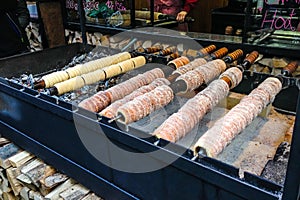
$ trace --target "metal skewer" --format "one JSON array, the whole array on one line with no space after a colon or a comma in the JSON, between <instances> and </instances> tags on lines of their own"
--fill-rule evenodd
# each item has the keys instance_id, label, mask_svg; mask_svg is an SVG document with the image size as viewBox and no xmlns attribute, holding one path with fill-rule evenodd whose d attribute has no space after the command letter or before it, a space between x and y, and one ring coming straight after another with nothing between
<instances>
[{"instance_id":1,"label":"metal skewer","mask_svg":"<svg viewBox=\"0 0 300 200\"><path fill-rule=\"evenodd\" d=\"M160 139L158 137L158 140L153 143L155 144L153 145L158 146L159 142L160 144Z\"/></svg>"},{"instance_id":2,"label":"metal skewer","mask_svg":"<svg viewBox=\"0 0 300 200\"><path fill-rule=\"evenodd\" d=\"M108 123L111 123L123 117L121 116L123 115L117 115L117 116L109 120L108 119Z\"/></svg>"}]
</instances>

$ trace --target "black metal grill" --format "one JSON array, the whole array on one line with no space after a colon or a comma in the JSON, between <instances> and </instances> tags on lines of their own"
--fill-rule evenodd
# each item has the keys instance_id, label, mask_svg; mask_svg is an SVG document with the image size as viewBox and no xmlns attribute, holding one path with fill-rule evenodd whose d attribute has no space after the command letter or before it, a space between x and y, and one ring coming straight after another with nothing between
<instances>
[{"instance_id":1,"label":"black metal grill","mask_svg":"<svg viewBox=\"0 0 300 200\"><path fill-rule=\"evenodd\" d=\"M193 152L175 144L170 144L166 147L167 142L162 140L159 144L155 144L156 139L139 130L129 127L129 132L121 131L115 123L109 123L105 117L99 120L97 115L55 98L12 82L4 78L0 78L0 130L3 135L78 181L106 199L265 199L281 199L282 195L286 199L297 199L300 174L298 168L297 155L299 158L300 136L295 133L300 131L299 122L299 111L297 113L289 166L287 174L287 179L284 187L249 173L245 173L244 179L240 179L238 175L238 169L214 159L208 157L193 159ZM60 47L26 55L0 60L0 73L2 77L9 77L30 71L32 73L40 73L66 64L74 55L90 51L93 47L74 44L68 46ZM129 151L141 153L154 151L160 149L162 153L156 157L145 157L145 162L153 162L162 163L171 158L176 158L176 161L164 168L153 172L135 174L115 170L98 161L84 146L77 132L77 128L84 128L88 140L92 141L98 156L106 159L113 160L113 152L110 152L111 145L103 136L94 130L100 126L107 137L116 145ZM274 103L279 108L294 110L296 108L298 92L296 83L278 95ZM257 83L258 77L261 81L268 75L258 74L253 75L245 73L245 79L236 91L249 92ZM286 108L286 97L293 100L291 107ZM74 119L80 119L79 127L74 125ZM181 155L175 152L186 152Z\"/></svg>"}]
</instances>

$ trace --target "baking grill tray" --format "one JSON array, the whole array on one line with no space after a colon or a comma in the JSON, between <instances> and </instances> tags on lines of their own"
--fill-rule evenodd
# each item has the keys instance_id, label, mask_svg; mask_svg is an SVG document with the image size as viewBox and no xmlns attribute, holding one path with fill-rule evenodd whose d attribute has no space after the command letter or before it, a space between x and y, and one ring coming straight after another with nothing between
<instances>
[{"instance_id":1,"label":"baking grill tray","mask_svg":"<svg viewBox=\"0 0 300 200\"><path fill-rule=\"evenodd\" d=\"M96 114L79 108L71 104L12 82L5 78L0 78L0 99L1 103L0 116L0 129L2 134L23 148L31 152L89 188L106 199L246 199L281 199L283 186L267 180L253 174L245 172L244 177L240 178L238 169L224 162L206 157L193 160L193 153L184 147L184 140L177 144L165 145L169 143L163 140L158 144L154 144L156 139L143 131L139 129L144 126L150 129L155 127L149 125L149 118L157 125L155 115L159 115L163 112L167 115L179 108L180 101L185 99L179 97L163 111L159 111L129 127L122 127L116 123L108 123L108 119L104 118L100 120ZM93 47L76 44L11 58L0 61L1 68L0 73L2 77L10 77L34 69L33 73L40 73L55 68L64 66L74 55L90 51ZM100 127L113 144L133 152L141 153L162 150L159 155L145 157L141 165L148 162L162 163L171 158L176 158L176 161L166 167L153 172L141 173L131 173L116 170L102 163L91 154L83 144L77 132L78 126L84 129L88 140L92 142L98 157L105 159L115 161L110 143L100 134L96 130ZM34 61L35 57L42 61L44 56L50 58L48 63L43 62L39 63ZM80 119L80 124L75 127L73 118ZM205 116L209 118L214 117L214 112ZM124 162L127 160L115 160L117 162ZM64 55L59 56L63 52L69 52ZM25 62L28 67L23 68ZM6 66L15 66L10 68ZM176 152L185 152L180 154ZM123 128L127 128L126 132Z\"/></svg>"}]
</instances>

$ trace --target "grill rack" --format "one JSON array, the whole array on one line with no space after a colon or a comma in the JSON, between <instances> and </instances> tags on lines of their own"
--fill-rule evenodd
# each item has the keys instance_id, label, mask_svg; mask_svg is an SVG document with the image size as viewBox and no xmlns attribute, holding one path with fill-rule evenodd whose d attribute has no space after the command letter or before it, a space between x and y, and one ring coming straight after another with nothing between
<instances>
[{"instance_id":1,"label":"grill rack","mask_svg":"<svg viewBox=\"0 0 300 200\"><path fill-rule=\"evenodd\" d=\"M33 153L58 169L82 183L106 199L167 199L171 198L208 199L280 199L282 195L284 199L296 199L298 193L299 173L296 159L299 155L300 137L294 134L286 180L284 187L268 181L252 174L246 173L244 179L238 178L238 169L211 158L201 158L194 161L192 152L188 150L181 156L174 152L182 151L181 147L175 144L169 144L167 149L163 148L169 142L162 140L155 145L156 139L152 137L145 138L145 133L129 127L129 133L119 130L115 123L109 123L105 117L98 121L98 116L93 113L79 108L75 108L70 104L9 81L4 78L0 78L0 96L1 104L0 121L1 133L23 148ZM96 133L91 127L100 126L111 141L130 151L139 152L147 152L159 149L163 152L161 156L156 158L147 158L159 162L164 162L165 156L178 158L174 163L163 169L154 172L142 174L135 174L122 172L112 169L101 163L90 154L81 142L73 123L73 117L79 117L92 140L97 142L97 146L103 151L108 158L112 156L107 143L102 136ZM48 66L57 66L52 62L64 64L60 59L68 60L66 56L56 57L62 52L71 52L75 54L90 51L92 47L75 44L68 46L46 50L22 56L18 56L0 61L2 70L1 76L8 74L7 67L3 73L5 65L13 66L21 60L28 60L32 62L33 58L54 57L47 63L39 64L41 71ZM252 82L260 77L261 81L269 75L261 74L252 74L245 72L246 82L242 83L237 90L242 90L247 93L248 81ZM300 131L299 124L299 112L297 112L294 133ZM274 103L277 101L279 105L285 105L284 101L280 100L279 96L286 96L279 94ZM298 93L291 93L289 86L286 93L294 95ZM12 69L9 76L14 73L20 72ZM150 186L149 181L153 182Z\"/></svg>"}]
</instances>

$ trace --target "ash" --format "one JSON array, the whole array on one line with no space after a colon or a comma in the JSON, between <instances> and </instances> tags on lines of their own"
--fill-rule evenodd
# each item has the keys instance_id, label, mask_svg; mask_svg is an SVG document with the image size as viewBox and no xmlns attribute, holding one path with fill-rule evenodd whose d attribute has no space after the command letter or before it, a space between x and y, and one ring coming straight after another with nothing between
<instances>
[{"instance_id":1,"label":"ash","mask_svg":"<svg viewBox=\"0 0 300 200\"><path fill-rule=\"evenodd\" d=\"M288 161L290 150L290 144L286 142L282 142L284 143L281 143L276 152L276 154L273 160L269 161L263 171L261 176L264 178L276 183L282 185L284 184L287 168Z\"/></svg>"}]
</instances>

